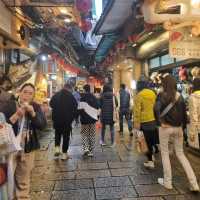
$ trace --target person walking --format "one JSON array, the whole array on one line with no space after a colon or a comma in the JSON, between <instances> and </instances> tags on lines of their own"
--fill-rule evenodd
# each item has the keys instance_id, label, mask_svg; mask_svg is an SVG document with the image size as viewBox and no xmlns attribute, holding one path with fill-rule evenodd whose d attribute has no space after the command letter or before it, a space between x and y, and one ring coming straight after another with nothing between
<instances>
[{"instance_id":1,"label":"person walking","mask_svg":"<svg viewBox=\"0 0 200 200\"><path fill-rule=\"evenodd\" d=\"M156 95L154 91L149 88L149 83L147 78L143 76L137 83L137 94L135 98L133 114L134 118L134 127L135 129L142 130L147 144L148 150L146 154L148 161L144 163L144 166L148 168L153 168L155 167L153 157L154 147L157 152L158 150L157 146L158 142L158 136L155 117L154 114L154 106L156 98Z\"/></svg>"},{"instance_id":2,"label":"person walking","mask_svg":"<svg viewBox=\"0 0 200 200\"><path fill-rule=\"evenodd\" d=\"M190 184L190 191L199 191L199 186L196 177L192 168L189 162L184 153L183 148L183 129L186 128L187 119L186 108L183 97L177 92L177 86L176 79L171 75L166 75L162 80L163 91L157 99L155 106L155 110L157 118L160 122L159 134L161 154L163 167L164 178L158 178L158 183L162 185L168 189L173 189L172 182L172 172L171 165L169 157L169 139L172 138L174 143L175 152L178 159L184 169Z\"/></svg>"},{"instance_id":3,"label":"person walking","mask_svg":"<svg viewBox=\"0 0 200 200\"><path fill-rule=\"evenodd\" d=\"M79 104L81 97L79 91L78 93L78 89L79 88L75 87L73 93L73 95L76 100L78 105L79 105ZM79 117L77 114L77 117L75 119L75 126L78 127L79 121Z\"/></svg>"},{"instance_id":4,"label":"person walking","mask_svg":"<svg viewBox=\"0 0 200 200\"><path fill-rule=\"evenodd\" d=\"M115 136L114 123L116 122L117 118L117 112L116 112L118 104L117 99L114 95L112 89L109 85L105 85L103 88L103 92L101 97L100 100L100 107L101 111L100 118L102 124L101 135L100 143L103 147L104 146L106 145L105 140L105 133L107 124L110 128L111 138L111 147L114 147L115 145L115 139L114 134Z\"/></svg>"},{"instance_id":5,"label":"person walking","mask_svg":"<svg viewBox=\"0 0 200 200\"><path fill-rule=\"evenodd\" d=\"M72 94L72 86L68 83L66 83L63 88L52 97L50 101L50 105L52 109L52 114L53 126L55 130L55 157L59 157L62 154L61 159L65 160L70 158L67 152L69 147L70 135L72 131L72 123L75 118L77 115L77 104L76 100ZM60 148L61 142L61 137L63 140L62 149L62 153L61 152Z\"/></svg>"},{"instance_id":6,"label":"person walking","mask_svg":"<svg viewBox=\"0 0 200 200\"><path fill-rule=\"evenodd\" d=\"M192 83L192 93L189 98L189 114L190 118L189 131L189 142L190 146L197 148L199 148L200 146L199 138L200 130L200 78L195 78Z\"/></svg>"},{"instance_id":7,"label":"person walking","mask_svg":"<svg viewBox=\"0 0 200 200\"><path fill-rule=\"evenodd\" d=\"M35 151L40 148L39 141L37 135L37 131L45 128L46 124L46 120L44 115L39 105L34 102L33 100L35 92L35 86L29 83L26 83L21 87L19 95L18 101L10 100L4 112L8 122L12 125L14 132L16 137L19 137L21 142L21 146L23 150L19 152L14 156L13 161L15 167L14 170L15 189L14 194L14 199L19 200L30 200L30 180L31 172L34 166Z\"/></svg>"},{"instance_id":8,"label":"person walking","mask_svg":"<svg viewBox=\"0 0 200 200\"><path fill-rule=\"evenodd\" d=\"M123 122L124 116L126 120L128 125L129 133L130 136L133 136L132 129L131 115L130 110L130 93L126 90L126 86L125 84L121 84L120 89L121 87L119 94L119 100L120 104L119 113L119 123L120 129L119 131L121 136L123 136Z\"/></svg>"},{"instance_id":9,"label":"person walking","mask_svg":"<svg viewBox=\"0 0 200 200\"><path fill-rule=\"evenodd\" d=\"M79 106L80 119L81 123L81 133L83 150L84 154L82 155L92 157L93 155L94 150L95 146L96 128L96 122L98 119L98 103L96 98L91 92L91 90L90 85L86 84L83 89L84 89L84 93L82 95Z\"/></svg>"}]
</instances>

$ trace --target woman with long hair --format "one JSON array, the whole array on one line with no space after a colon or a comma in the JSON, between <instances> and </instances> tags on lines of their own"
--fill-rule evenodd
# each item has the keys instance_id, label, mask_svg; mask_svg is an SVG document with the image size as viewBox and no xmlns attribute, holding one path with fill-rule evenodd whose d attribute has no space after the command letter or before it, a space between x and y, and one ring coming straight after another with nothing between
<instances>
[{"instance_id":1,"label":"woman with long hair","mask_svg":"<svg viewBox=\"0 0 200 200\"><path fill-rule=\"evenodd\" d=\"M168 189L173 189L172 182L172 173L170 160L169 155L169 139L172 137L174 144L175 152L177 157L184 169L190 184L190 191L199 191L199 188L196 177L192 168L189 162L184 153L183 148L183 129L186 128L187 121L186 108L183 97L177 92L177 85L176 81L174 77L170 75L166 75L162 81L163 90L158 97L156 103L155 107L155 111L157 119L160 123L159 133L160 145L162 159L164 178L159 178L158 183L162 185Z\"/></svg>"},{"instance_id":2,"label":"woman with long hair","mask_svg":"<svg viewBox=\"0 0 200 200\"><path fill-rule=\"evenodd\" d=\"M44 115L39 105L34 102L33 100L35 92L35 86L29 83L26 83L21 87L18 100L17 102L13 100L10 101L7 106L4 113L8 122L12 125L16 138L20 133L22 151L18 152L14 158L14 162L16 166L14 170L15 188L14 195L14 199L19 200L23 199L30 200L30 180L31 172L33 168L34 164L35 150L39 149L39 141L37 137L37 130L40 130L44 128L46 124L46 120Z\"/></svg>"}]
</instances>

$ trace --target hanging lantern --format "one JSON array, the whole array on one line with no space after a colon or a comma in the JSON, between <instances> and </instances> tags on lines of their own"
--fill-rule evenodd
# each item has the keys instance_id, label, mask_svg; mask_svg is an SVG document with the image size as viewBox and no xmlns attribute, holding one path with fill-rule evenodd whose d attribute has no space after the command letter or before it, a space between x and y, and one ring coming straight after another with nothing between
<instances>
[{"instance_id":1,"label":"hanging lantern","mask_svg":"<svg viewBox=\"0 0 200 200\"><path fill-rule=\"evenodd\" d=\"M117 50L124 50L126 46L124 42L119 42L116 46Z\"/></svg>"},{"instance_id":2,"label":"hanging lantern","mask_svg":"<svg viewBox=\"0 0 200 200\"><path fill-rule=\"evenodd\" d=\"M76 0L76 6L77 10L83 13L88 13L92 6L91 0Z\"/></svg>"},{"instance_id":3,"label":"hanging lantern","mask_svg":"<svg viewBox=\"0 0 200 200\"><path fill-rule=\"evenodd\" d=\"M59 62L59 64L63 66L65 63L64 59L60 59Z\"/></svg>"}]
</instances>

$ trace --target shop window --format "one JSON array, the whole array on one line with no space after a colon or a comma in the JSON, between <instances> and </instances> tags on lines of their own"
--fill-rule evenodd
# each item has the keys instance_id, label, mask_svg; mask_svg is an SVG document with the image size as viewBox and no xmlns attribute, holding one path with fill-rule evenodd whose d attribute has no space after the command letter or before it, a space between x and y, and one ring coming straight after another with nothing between
<instances>
[{"instance_id":1,"label":"shop window","mask_svg":"<svg viewBox=\"0 0 200 200\"><path fill-rule=\"evenodd\" d=\"M153 58L149 60L149 64L151 69L156 68L160 66L160 58L158 57L154 57L156 58Z\"/></svg>"},{"instance_id":2,"label":"shop window","mask_svg":"<svg viewBox=\"0 0 200 200\"><path fill-rule=\"evenodd\" d=\"M169 56L171 55L167 54L161 57L161 63L162 65L166 65L174 63L174 58L173 58Z\"/></svg>"}]
</instances>

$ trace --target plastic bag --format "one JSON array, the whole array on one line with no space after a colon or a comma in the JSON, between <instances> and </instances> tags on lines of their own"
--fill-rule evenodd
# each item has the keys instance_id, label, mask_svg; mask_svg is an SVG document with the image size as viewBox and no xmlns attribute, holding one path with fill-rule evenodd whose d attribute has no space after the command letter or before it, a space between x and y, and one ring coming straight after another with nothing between
<instances>
[{"instance_id":1,"label":"plastic bag","mask_svg":"<svg viewBox=\"0 0 200 200\"><path fill-rule=\"evenodd\" d=\"M136 139L136 149L138 153L140 153L144 154L148 152L148 148L147 145L143 132L139 130L135 130L134 133L135 131Z\"/></svg>"}]
</instances>

